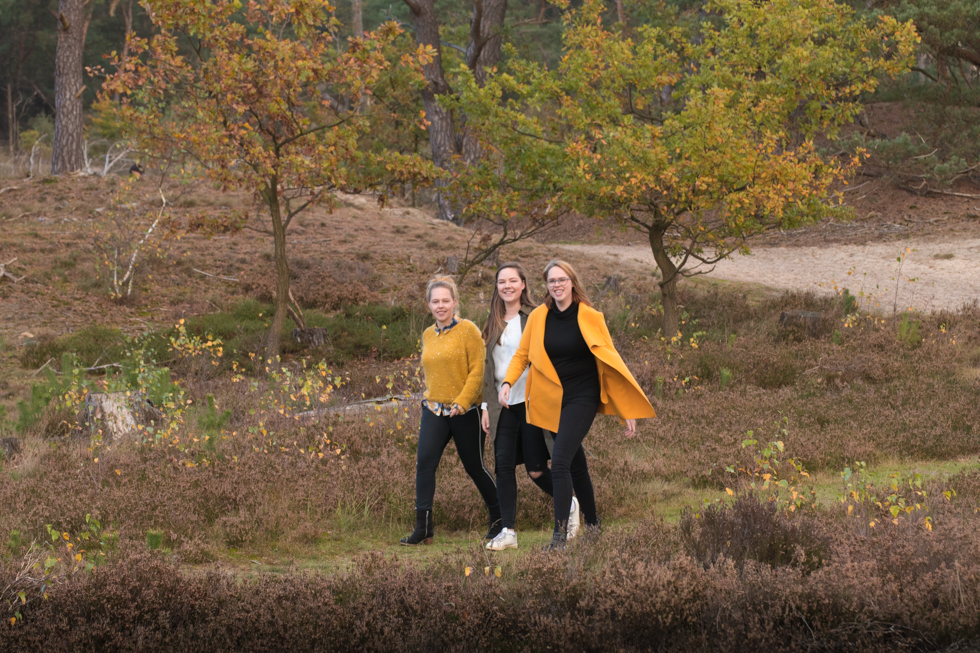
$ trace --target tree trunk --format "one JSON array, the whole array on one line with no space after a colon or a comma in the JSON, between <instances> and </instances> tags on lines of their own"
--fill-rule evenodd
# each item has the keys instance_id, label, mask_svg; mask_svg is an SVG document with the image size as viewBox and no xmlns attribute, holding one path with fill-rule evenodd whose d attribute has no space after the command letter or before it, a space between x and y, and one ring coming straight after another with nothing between
<instances>
[{"instance_id":1,"label":"tree trunk","mask_svg":"<svg viewBox=\"0 0 980 653\"><path fill-rule=\"evenodd\" d=\"M276 285L275 310L267 337L265 357L267 361L271 361L270 365L278 365L278 359L280 352L281 336L285 323L288 310L289 292L289 271L286 253L286 233L285 226L281 213L281 208L278 195L278 180L275 176L268 181L267 189L263 191L264 200L270 211L274 238L274 257L276 272Z\"/></svg>"},{"instance_id":2,"label":"tree trunk","mask_svg":"<svg viewBox=\"0 0 980 653\"><path fill-rule=\"evenodd\" d=\"M55 175L80 170L83 166L83 101L82 94L84 90L82 59L86 30L85 2L81 0L59 0L56 59L55 64L55 124L51 173Z\"/></svg>"},{"instance_id":3,"label":"tree trunk","mask_svg":"<svg viewBox=\"0 0 980 653\"><path fill-rule=\"evenodd\" d=\"M7 87L7 110L8 124L7 128L8 134L8 144L10 157L15 155L18 147L19 138L17 126L16 106L13 99L14 87L13 82L8 82Z\"/></svg>"},{"instance_id":4,"label":"tree trunk","mask_svg":"<svg viewBox=\"0 0 980 653\"><path fill-rule=\"evenodd\" d=\"M649 231L649 240L652 252L661 274L661 280L660 284L664 314L663 327L663 334L667 339L675 336L679 333L680 318L676 290L677 283L679 276L677 268L666 252L663 238L667 227L652 227Z\"/></svg>"},{"instance_id":5,"label":"tree trunk","mask_svg":"<svg viewBox=\"0 0 980 653\"><path fill-rule=\"evenodd\" d=\"M364 32L363 17L363 0L351 0L352 10L352 28L354 37L358 37L362 36Z\"/></svg>"},{"instance_id":6,"label":"tree trunk","mask_svg":"<svg viewBox=\"0 0 980 653\"><path fill-rule=\"evenodd\" d=\"M459 155L466 164L480 159L481 153L477 140L466 137L465 118L461 118L458 130L452 114L441 105L438 98L454 93L445 76L442 64L438 17L435 8L435 0L404 0L412 13L417 43L432 47L436 53L431 63L422 68L426 83L421 92L429 126L428 131L433 162L442 170L451 171ZM466 51L466 62L480 84L485 83L487 71L497 63L501 51L502 31L508 0L475 0L470 32L470 41ZM459 209L453 205L443 191L448 182L440 179L436 184L440 218L456 222L459 218Z\"/></svg>"},{"instance_id":7,"label":"tree trunk","mask_svg":"<svg viewBox=\"0 0 980 653\"><path fill-rule=\"evenodd\" d=\"M466 64L473 74L479 86L483 87L486 83L488 72L496 66L499 60L502 46L502 31L507 8L507 0L477 0L471 21L470 38L466 53ZM464 163L469 164L479 161L484 155L478 141L465 127L465 116L461 116L462 145L461 150Z\"/></svg>"},{"instance_id":8,"label":"tree trunk","mask_svg":"<svg viewBox=\"0 0 980 653\"><path fill-rule=\"evenodd\" d=\"M433 0L405 0L412 14L417 44L430 46L435 52L433 60L422 68L426 83L420 91L429 125L428 130L431 154L435 165L443 170L452 170L453 160L458 153L456 145L456 131L451 112L444 108L439 101L439 96L452 94L452 90L445 77L442 64L439 31L439 24ZM458 219L458 213L453 207L443 191L447 184L446 180L437 180L436 185L440 219L454 221Z\"/></svg>"}]
</instances>

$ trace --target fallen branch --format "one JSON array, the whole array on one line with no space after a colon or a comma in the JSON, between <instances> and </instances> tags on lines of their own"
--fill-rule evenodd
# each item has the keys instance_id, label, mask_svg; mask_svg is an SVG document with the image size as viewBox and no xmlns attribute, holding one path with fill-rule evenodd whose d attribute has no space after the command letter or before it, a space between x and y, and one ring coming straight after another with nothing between
<instances>
[{"instance_id":1,"label":"fallen branch","mask_svg":"<svg viewBox=\"0 0 980 653\"><path fill-rule=\"evenodd\" d=\"M421 400L422 393L407 395L391 395L361 400L337 407L317 409L297 414L295 418L306 418L317 417L323 415L368 408L375 406L381 406Z\"/></svg>"},{"instance_id":2,"label":"fallen branch","mask_svg":"<svg viewBox=\"0 0 980 653\"><path fill-rule=\"evenodd\" d=\"M11 273L6 270L5 268L18 260L16 257L4 263L0 263L0 279L6 277L10 279L13 283L17 283L25 278L24 276L16 277Z\"/></svg>"},{"instance_id":3,"label":"fallen branch","mask_svg":"<svg viewBox=\"0 0 980 653\"><path fill-rule=\"evenodd\" d=\"M10 186L12 187L7 187L0 189L0 194L2 194L5 192L19 189L21 187L17 186Z\"/></svg>"},{"instance_id":4,"label":"fallen branch","mask_svg":"<svg viewBox=\"0 0 980 653\"><path fill-rule=\"evenodd\" d=\"M121 368L121 364L117 363L111 363L103 365L84 368L84 371L88 372L106 369L111 368Z\"/></svg>"},{"instance_id":5,"label":"fallen branch","mask_svg":"<svg viewBox=\"0 0 980 653\"><path fill-rule=\"evenodd\" d=\"M946 195L974 199L980 199L980 195L976 194L959 193L957 192L939 190L927 189L925 193L930 193Z\"/></svg>"},{"instance_id":6,"label":"fallen branch","mask_svg":"<svg viewBox=\"0 0 980 653\"><path fill-rule=\"evenodd\" d=\"M49 358L45 363L31 374L31 378L35 376L45 368L53 361L54 361L54 358Z\"/></svg>"},{"instance_id":7,"label":"fallen branch","mask_svg":"<svg viewBox=\"0 0 980 653\"><path fill-rule=\"evenodd\" d=\"M223 280L237 282L241 281L237 278L227 277L213 274L202 271L198 269L193 269L193 271L209 277L216 278Z\"/></svg>"}]
</instances>

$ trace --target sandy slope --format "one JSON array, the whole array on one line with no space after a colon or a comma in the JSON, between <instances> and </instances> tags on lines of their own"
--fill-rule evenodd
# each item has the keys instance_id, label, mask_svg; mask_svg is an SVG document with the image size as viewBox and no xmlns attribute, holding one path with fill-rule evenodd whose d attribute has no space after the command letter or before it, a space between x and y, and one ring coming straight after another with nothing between
<instances>
[{"instance_id":1,"label":"sandy slope","mask_svg":"<svg viewBox=\"0 0 980 653\"><path fill-rule=\"evenodd\" d=\"M757 248L749 256L736 256L717 265L709 276L735 281L759 283L773 288L833 292L835 287L848 287L854 295L863 290L870 298L870 305L888 313L895 305L900 310L909 307L922 311L954 309L980 298L980 238L962 238L956 240L920 238L902 242L873 243L862 245L836 245L832 247L773 247ZM569 249L610 256L622 261L632 260L652 268L654 263L650 248L638 246L592 245L564 245ZM905 259L901 266L896 259L904 253Z\"/></svg>"}]
</instances>

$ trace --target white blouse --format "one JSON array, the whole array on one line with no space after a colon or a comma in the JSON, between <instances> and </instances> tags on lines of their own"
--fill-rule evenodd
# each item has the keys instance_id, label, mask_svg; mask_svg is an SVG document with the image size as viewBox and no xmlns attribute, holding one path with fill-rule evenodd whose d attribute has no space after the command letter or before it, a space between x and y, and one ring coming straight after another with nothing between
<instances>
[{"instance_id":1,"label":"white blouse","mask_svg":"<svg viewBox=\"0 0 980 653\"><path fill-rule=\"evenodd\" d=\"M495 369L495 386L499 393L511 361L519 347L522 335L520 314L507 322L507 325L500 338L499 343L493 349L493 357ZM509 405L519 404L525 402L525 386L528 372L526 368L521 376L511 387Z\"/></svg>"}]
</instances>

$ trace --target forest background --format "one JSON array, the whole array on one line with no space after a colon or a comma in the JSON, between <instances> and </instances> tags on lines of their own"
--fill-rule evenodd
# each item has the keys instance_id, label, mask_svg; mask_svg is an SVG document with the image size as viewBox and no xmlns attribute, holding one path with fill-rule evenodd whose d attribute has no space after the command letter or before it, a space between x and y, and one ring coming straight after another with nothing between
<instances>
[{"instance_id":1,"label":"forest background","mask_svg":"<svg viewBox=\"0 0 980 653\"><path fill-rule=\"evenodd\" d=\"M0 1L0 84L6 106L0 192L0 425L2 642L11 648L294 648L537 650L561 639L569 650L876 648L961 651L980 640L980 474L977 470L980 316L976 304L924 314L908 307L918 281L902 269L915 253L910 237L941 244L975 238L980 156L977 67L980 62L980 9L975 2L623 2L342 3L316 22L317 2L258 5L157 1L154 16L136 2L23 2ZM428 276L447 271L462 281L464 315L482 325L495 262L517 257L528 265L537 298L545 291L533 272L558 253L579 265L620 349L660 415L625 442L614 420L599 420L588 442L605 528L602 538L549 557L535 551L548 537L549 503L521 479L520 551L493 555L479 547L483 511L458 462L448 454L439 473L436 546L409 553L391 546L410 528L419 390L418 335L429 322L418 297ZM222 147L252 125L229 130L209 101L255 72L209 78L193 56L239 45L301 41L303 23L311 37L287 59L307 123L270 129L271 151L242 136L240 151ZM755 247L834 246L871 241L896 250L888 288L825 277L826 293L779 293L758 284L728 284L700 274L714 262ZM79 104L73 155L58 158L56 66L59 30L84 25L80 73L68 96ZM637 240L654 259L649 265L599 253ZM325 137L303 142L321 111L338 119ZM148 57L149 41L164 26L179 39ZM267 170L295 175L296 184L271 182ZM307 149L270 160L295 141Z\"/></svg>"}]
</instances>

